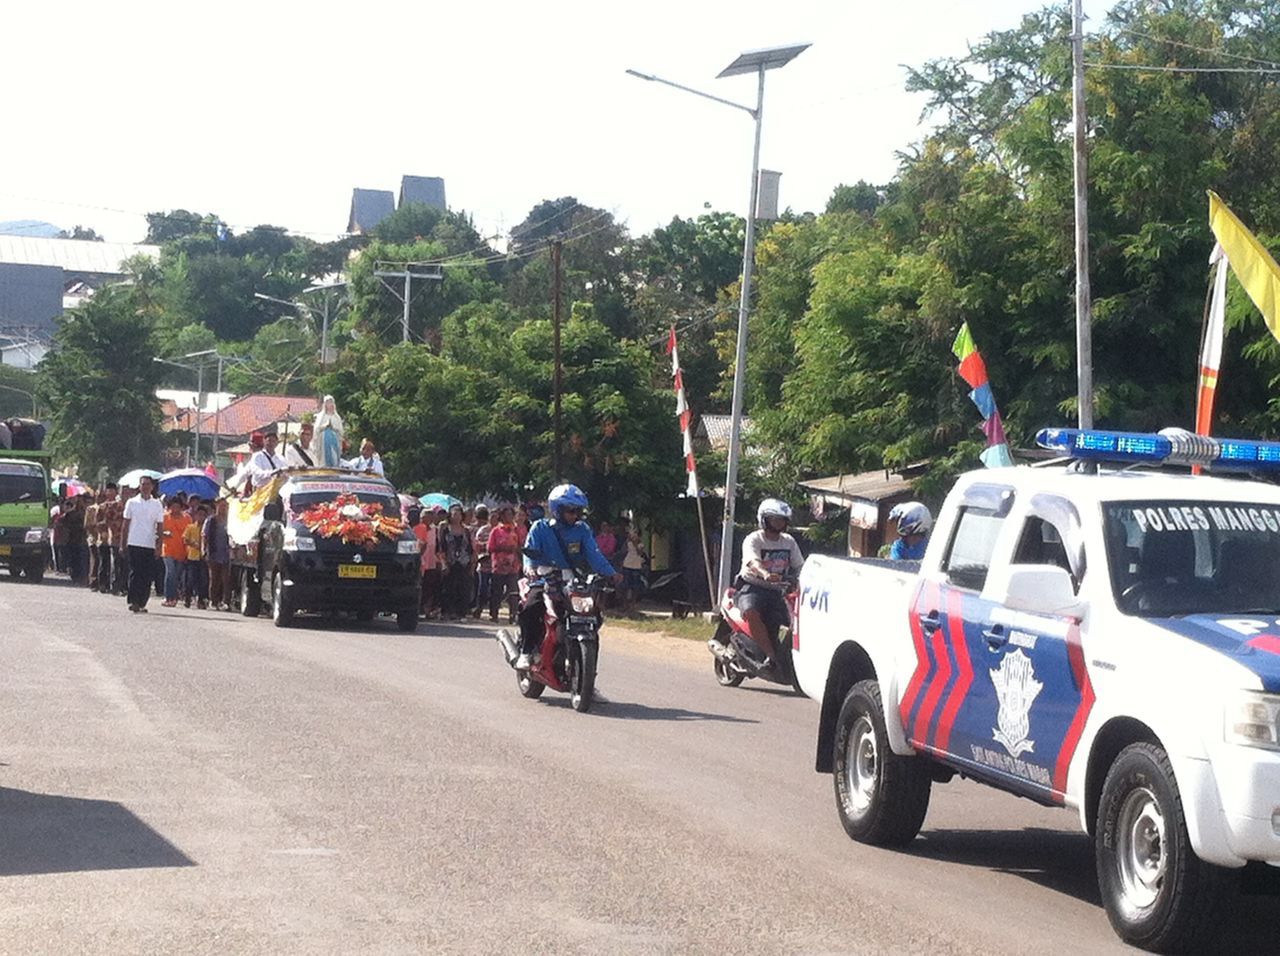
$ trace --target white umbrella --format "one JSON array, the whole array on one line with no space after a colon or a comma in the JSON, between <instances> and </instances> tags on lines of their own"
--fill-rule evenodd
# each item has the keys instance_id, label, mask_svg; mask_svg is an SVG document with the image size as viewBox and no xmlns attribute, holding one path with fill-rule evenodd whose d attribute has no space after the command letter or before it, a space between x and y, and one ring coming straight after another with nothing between
<instances>
[{"instance_id":1,"label":"white umbrella","mask_svg":"<svg viewBox=\"0 0 1280 956\"><path fill-rule=\"evenodd\" d=\"M162 476L160 472L154 470L138 468L130 471L118 479L117 484L122 487L139 488L141 477L150 477L153 481L157 481Z\"/></svg>"}]
</instances>

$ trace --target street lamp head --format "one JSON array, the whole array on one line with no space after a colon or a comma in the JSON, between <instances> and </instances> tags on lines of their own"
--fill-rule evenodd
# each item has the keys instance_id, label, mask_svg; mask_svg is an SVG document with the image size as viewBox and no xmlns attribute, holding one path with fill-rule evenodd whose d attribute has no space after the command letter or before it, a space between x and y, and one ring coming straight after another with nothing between
<instances>
[{"instance_id":1,"label":"street lamp head","mask_svg":"<svg viewBox=\"0 0 1280 956\"><path fill-rule=\"evenodd\" d=\"M757 73L762 70L768 70L780 68L788 63L812 44L804 43L762 49L743 52L730 64L718 74L717 79L737 75Z\"/></svg>"},{"instance_id":2,"label":"street lamp head","mask_svg":"<svg viewBox=\"0 0 1280 956\"><path fill-rule=\"evenodd\" d=\"M624 71L628 74L647 81L657 81L657 77L651 74L648 74L629 68Z\"/></svg>"}]
</instances>

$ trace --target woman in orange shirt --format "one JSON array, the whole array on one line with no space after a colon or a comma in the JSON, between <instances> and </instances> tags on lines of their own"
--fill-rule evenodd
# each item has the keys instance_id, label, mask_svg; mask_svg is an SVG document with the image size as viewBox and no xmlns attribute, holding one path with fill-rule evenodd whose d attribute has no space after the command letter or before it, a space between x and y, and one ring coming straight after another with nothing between
<instances>
[{"instance_id":1,"label":"woman in orange shirt","mask_svg":"<svg viewBox=\"0 0 1280 956\"><path fill-rule=\"evenodd\" d=\"M161 551L165 569L165 599L162 606L167 607L175 606L185 570L186 548L184 534L192 519L184 512L182 503L176 496L167 500L167 512L163 520Z\"/></svg>"}]
</instances>

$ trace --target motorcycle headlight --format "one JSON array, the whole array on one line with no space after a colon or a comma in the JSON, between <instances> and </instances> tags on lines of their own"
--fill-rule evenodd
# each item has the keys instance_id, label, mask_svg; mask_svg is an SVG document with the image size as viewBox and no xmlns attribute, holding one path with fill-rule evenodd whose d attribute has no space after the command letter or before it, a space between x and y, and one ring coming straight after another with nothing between
<instances>
[{"instance_id":1,"label":"motorcycle headlight","mask_svg":"<svg viewBox=\"0 0 1280 956\"><path fill-rule=\"evenodd\" d=\"M1224 737L1228 743L1274 750L1280 750L1280 696L1251 691L1240 692L1225 708Z\"/></svg>"},{"instance_id":2,"label":"motorcycle headlight","mask_svg":"<svg viewBox=\"0 0 1280 956\"><path fill-rule=\"evenodd\" d=\"M589 614L594 613L595 603L595 599L592 595L578 594L571 594L570 599L571 608L574 612L580 614Z\"/></svg>"},{"instance_id":3,"label":"motorcycle headlight","mask_svg":"<svg viewBox=\"0 0 1280 956\"><path fill-rule=\"evenodd\" d=\"M400 540L397 544L397 554L404 555L419 554L419 542L415 539L408 540Z\"/></svg>"},{"instance_id":4,"label":"motorcycle headlight","mask_svg":"<svg viewBox=\"0 0 1280 956\"><path fill-rule=\"evenodd\" d=\"M30 544L40 543L45 540L45 529L41 528L34 528L26 530L24 542Z\"/></svg>"},{"instance_id":5,"label":"motorcycle headlight","mask_svg":"<svg viewBox=\"0 0 1280 956\"><path fill-rule=\"evenodd\" d=\"M284 533L283 542L284 549L288 551L316 551L315 539L306 535L299 534L295 528L287 528Z\"/></svg>"}]
</instances>

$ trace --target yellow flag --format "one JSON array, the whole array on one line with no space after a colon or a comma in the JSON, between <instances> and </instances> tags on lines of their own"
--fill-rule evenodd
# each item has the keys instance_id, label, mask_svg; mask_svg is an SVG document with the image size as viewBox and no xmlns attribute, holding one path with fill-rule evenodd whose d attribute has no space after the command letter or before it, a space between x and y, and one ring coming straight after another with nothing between
<instances>
[{"instance_id":1,"label":"yellow flag","mask_svg":"<svg viewBox=\"0 0 1280 956\"><path fill-rule=\"evenodd\" d=\"M1280 340L1280 267L1265 248L1214 192L1209 191L1210 209L1209 219L1211 229L1223 249L1235 275L1263 316L1266 324L1273 336Z\"/></svg>"}]
</instances>

